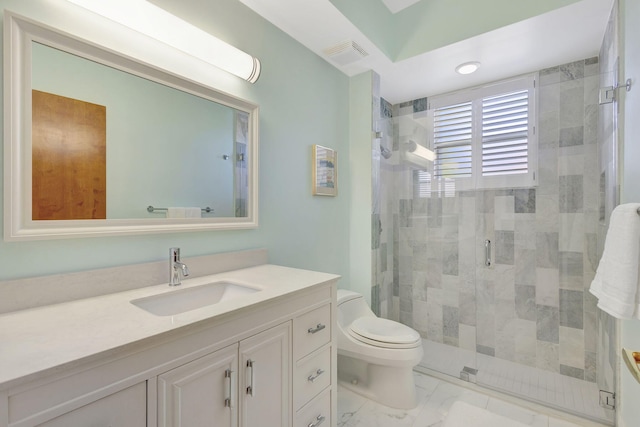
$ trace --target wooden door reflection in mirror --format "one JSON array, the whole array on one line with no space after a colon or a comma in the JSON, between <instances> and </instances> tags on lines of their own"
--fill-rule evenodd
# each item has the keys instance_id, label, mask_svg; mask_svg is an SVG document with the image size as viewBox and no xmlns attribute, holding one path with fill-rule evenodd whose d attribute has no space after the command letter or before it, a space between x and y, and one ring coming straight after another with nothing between
<instances>
[{"instance_id":1,"label":"wooden door reflection in mirror","mask_svg":"<svg viewBox=\"0 0 640 427\"><path fill-rule=\"evenodd\" d=\"M32 220L61 220L106 219L106 107L49 93L32 90Z\"/></svg>"}]
</instances>

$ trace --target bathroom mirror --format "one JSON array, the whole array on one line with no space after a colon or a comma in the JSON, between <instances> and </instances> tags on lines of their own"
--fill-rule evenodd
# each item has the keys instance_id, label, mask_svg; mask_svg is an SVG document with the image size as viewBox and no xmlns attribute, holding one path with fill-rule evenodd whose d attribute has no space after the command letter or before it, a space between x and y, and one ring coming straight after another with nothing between
<instances>
[{"instance_id":1,"label":"bathroom mirror","mask_svg":"<svg viewBox=\"0 0 640 427\"><path fill-rule=\"evenodd\" d=\"M257 227L257 106L165 69L151 61L134 60L129 55L63 30L5 11L5 216L4 240L18 240L224 229ZM92 33L125 33L130 30L97 16L100 28ZM153 53L165 61L185 59L169 47L156 44ZM125 34L130 43L143 39L137 34Z\"/></svg>"}]
</instances>

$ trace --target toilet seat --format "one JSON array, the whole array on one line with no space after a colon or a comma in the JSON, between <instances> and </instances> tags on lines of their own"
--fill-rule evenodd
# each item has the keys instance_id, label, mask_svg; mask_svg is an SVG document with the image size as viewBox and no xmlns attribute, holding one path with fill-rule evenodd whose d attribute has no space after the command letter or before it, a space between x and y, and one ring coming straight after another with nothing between
<instances>
[{"instance_id":1,"label":"toilet seat","mask_svg":"<svg viewBox=\"0 0 640 427\"><path fill-rule=\"evenodd\" d=\"M414 348L422 344L420 336L416 331L409 327L400 323L387 319L375 317L361 317L352 322L349 328L349 334L355 339L359 341L373 346L394 349Z\"/></svg>"}]
</instances>

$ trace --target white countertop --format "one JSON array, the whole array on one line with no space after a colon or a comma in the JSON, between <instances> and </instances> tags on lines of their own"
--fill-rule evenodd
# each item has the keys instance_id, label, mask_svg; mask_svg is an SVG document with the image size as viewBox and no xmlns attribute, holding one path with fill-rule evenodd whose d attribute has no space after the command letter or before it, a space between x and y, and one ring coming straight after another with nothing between
<instances>
[{"instance_id":1,"label":"white countertop","mask_svg":"<svg viewBox=\"0 0 640 427\"><path fill-rule=\"evenodd\" d=\"M261 291L172 316L156 316L130 303L133 299L180 290L203 283L201 278L183 280L182 286L172 287L164 284L96 297L8 313L0 315L0 389L8 387L14 381L70 363L130 344L208 319L225 314L320 284L339 279L338 275L303 270L267 264L254 267L206 276L211 281L228 281L262 288Z\"/></svg>"}]
</instances>

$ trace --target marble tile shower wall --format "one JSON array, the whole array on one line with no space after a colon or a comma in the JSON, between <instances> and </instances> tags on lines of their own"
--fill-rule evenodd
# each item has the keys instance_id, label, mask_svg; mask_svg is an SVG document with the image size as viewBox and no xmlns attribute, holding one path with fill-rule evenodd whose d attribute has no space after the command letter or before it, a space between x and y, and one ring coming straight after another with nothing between
<instances>
[{"instance_id":1,"label":"marble tile shower wall","mask_svg":"<svg viewBox=\"0 0 640 427\"><path fill-rule=\"evenodd\" d=\"M599 176L597 139L599 70L598 57L541 70L539 82L539 182L537 187L462 191L440 195L434 193L421 198L417 191L417 172L381 159L382 203L382 230L379 258L388 261L378 265L373 301L380 313L414 327L427 339L590 381L596 381L596 353L597 349L596 302L587 291L597 266L597 242L599 218ZM403 119L423 116L426 103L424 99L394 106L386 123L393 123L396 141L408 132L402 124L420 121ZM485 238L494 243L494 265L486 269L483 258ZM413 129L409 132L424 132L424 129ZM380 110L389 111L388 104Z\"/></svg>"},{"instance_id":2,"label":"marble tile shower wall","mask_svg":"<svg viewBox=\"0 0 640 427\"><path fill-rule=\"evenodd\" d=\"M391 161L381 159L380 154L374 154L372 167L378 175L378 179L373 181L374 201L372 224L373 276L373 283L371 299L373 311L380 316L397 320L398 308L393 306L393 290L394 276L398 271L393 268L394 262L393 258L394 246L399 241L393 237L397 231L395 225L393 209L398 204L392 202L398 197L395 193L396 187L393 183L395 179L394 165ZM397 155L398 149L398 139L393 133L398 130L393 124L392 105L382 98L378 98L380 106L374 120L375 126L381 137L376 141L380 147L390 150ZM376 148L374 144L374 153Z\"/></svg>"},{"instance_id":3,"label":"marble tile shower wall","mask_svg":"<svg viewBox=\"0 0 640 427\"><path fill-rule=\"evenodd\" d=\"M387 125L386 120L381 120L385 115L386 102L380 96L380 76L372 71L372 114L373 132L384 135L380 138L373 136L371 143L372 154L371 158L372 182L372 212L371 225L372 273L371 308L378 315L384 316L387 312L381 313L380 294L379 292L381 288L380 281L388 280L389 274L387 265L387 234L382 226L383 222L387 224L388 219L385 214L384 208L388 206L388 186L382 186L383 172L382 168L381 155L382 148L392 149L390 141L392 135L391 128Z\"/></svg>"}]
</instances>

